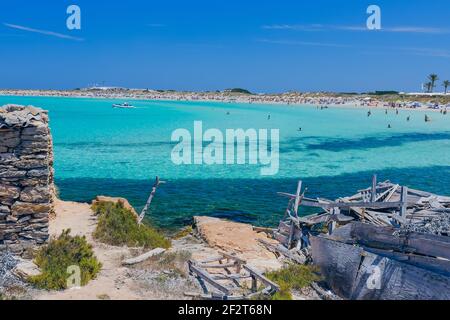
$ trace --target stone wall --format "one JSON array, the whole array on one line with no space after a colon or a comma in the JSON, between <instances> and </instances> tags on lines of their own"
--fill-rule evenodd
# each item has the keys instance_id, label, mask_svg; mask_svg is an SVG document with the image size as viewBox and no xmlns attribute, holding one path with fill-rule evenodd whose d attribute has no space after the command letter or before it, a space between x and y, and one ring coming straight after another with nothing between
<instances>
[{"instance_id":1,"label":"stone wall","mask_svg":"<svg viewBox=\"0 0 450 320\"><path fill-rule=\"evenodd\" d=\"M48 124L48 117L47 112L37 108L12 105L8 105L0 108L0 251L7 249L17 254L22 254L29 248L47 242L49 235L49 218L53 213L54 192L53 175L53 159L52 140Z\"/></svg>"}]
</instances>

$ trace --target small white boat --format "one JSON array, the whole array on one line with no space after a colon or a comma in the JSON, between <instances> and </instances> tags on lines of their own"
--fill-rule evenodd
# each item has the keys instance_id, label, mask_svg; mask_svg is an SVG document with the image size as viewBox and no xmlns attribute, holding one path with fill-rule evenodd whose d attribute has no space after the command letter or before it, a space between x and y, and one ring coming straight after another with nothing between
<instances>
[{"instance_id":1,"label":"small white boat","mask_svg":"<svg viewBox=\"0 0 450 320\"><path fill-rule=\"evenodd\" d=\"M119 108L128 109L132 109L136 108L135 106L131 105L126 102L122 104L113 104L113 108Z\"/></svg>"}]
</instances>

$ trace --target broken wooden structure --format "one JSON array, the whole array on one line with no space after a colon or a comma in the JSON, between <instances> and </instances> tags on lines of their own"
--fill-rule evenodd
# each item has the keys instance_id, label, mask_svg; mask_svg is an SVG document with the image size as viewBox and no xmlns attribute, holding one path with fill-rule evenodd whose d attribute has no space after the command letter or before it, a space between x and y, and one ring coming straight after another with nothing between
<instances>
[{"instance_id":1,"label":"broken wooden structure","mask_svg":"<svg viewBox=\"0 0 450 320\"><path fill-rule=\"evenodd\" d=\"M302 191L302 182L298 183L297 194L279 193L290 200L284 217L273 234L281 245L271 245L274 250L291 260L300 263L298 256L306 257L306 261L318 265L330 287L343 298L352 299L450 299L450 198L394 184L389 181L379 183L374 175L371 187L359 191L353 196L339 198L334 201L321 198L313 199L305 197L306 190ZM322 211L316 214L303 217L298 214L300 206L315 207Z\"/></svg>"},{"instance_id":2,"label":"broken wooden structure","mask_svg":"<svg viewBox=\"0 0 450 320\"><path fill-rule=\"evenodd\" d=\"M190 273L197 278L203 290L202 294L192 293L184 293L188 296L196 298L219 300L245 300L260 296L269 296L279 291L278 285L268 279L259 272L247 265L245 261L234 256L221 252L220 256L197 262L190 260L188 263Z\"/></svg>"},{"instance_id":3,"label":"broken wooden structure","mask_svg":"<svg viewBox=\"0 0 450 320\"><path fill-rule=\"evenodd\" d=\"M334 292L347 299L364 300L450 300L450 237L429 234L413 233L396 235L395 228L374 226L366 223L356 222L337 229L331 235L311 236L311 250L314 263L319 267L328 284Z\"/></svg>"},{"instance_id":4,"label":"broken wooden structure","mask_svg":"<svg viewBox=\"0 0 450 320\"><path fill-rule=\"evenodd\" d=\"M273 236L290 250L294 248L298 250L310 247L309 238L312 227L319 225L325 225L330 233L336 228L347 224L353 221L359 221L382 227L390 227L412 229L425 225L432 220L444 216L449 220L444 227L439 230L429 230L429 232L447 235L450 230L450 197L441 196L395 184L388 181L377 183L377 177L374 175L371 188L359 190L355 195L338 199L334 201L321 198L313 199L305 197L306 188L302 194L302 182L299 182L296 194L278 193L282 196L289 198L288 207L284 217ZM301 217L298 212L300 206L315 207L324 211L317 214Z\"/></svg>"}]
</instances>

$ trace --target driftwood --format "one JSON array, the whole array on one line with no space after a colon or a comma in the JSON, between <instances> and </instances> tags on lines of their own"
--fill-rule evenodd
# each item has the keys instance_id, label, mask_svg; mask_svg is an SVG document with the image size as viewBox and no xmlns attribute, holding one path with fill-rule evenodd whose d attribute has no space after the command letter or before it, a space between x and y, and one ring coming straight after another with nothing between
<instances>
[{"instance_id":1,"label":"driftwood","mask_svg":"<svg viewBox=\"0 0 450 320\"><path fill-rule=\"evenodd\" d=\"M157 248L137 257L128 259L123 261L122 264L125 265L132 265L136 264L141 263L155 256L162 254L166 251L166 249L158 248Z\"/></svg>"},{"instance_id":2,"label":"driftwood","mask_svg":"<svg viewBox=\"0 0 450 320\"><path fill-rule=\"evenodd\" d=\"M280 244L281 245L275 245L262 239L258 239L258 241L262 244L270 251L276 254L281 255L297 263L301 264L305 264L307 260L307 258L300 252L296 251L295 253L288 250L287 248Z\"/></svg>"},{"instance_id":3,"label":"driftwood","mask_svg":"<svg viewBox=\"0 0 450 320\"><path fill-rule=\"evenodd\" d=\"M157 189L160 185L165 183L165 181L161 181L159 177L156 177L156 180L153 186L152 190L148 199L138 219L138 223L141 224L146 214L149 209L153 199L156 193Z\"/></svg>"}]
</instances>

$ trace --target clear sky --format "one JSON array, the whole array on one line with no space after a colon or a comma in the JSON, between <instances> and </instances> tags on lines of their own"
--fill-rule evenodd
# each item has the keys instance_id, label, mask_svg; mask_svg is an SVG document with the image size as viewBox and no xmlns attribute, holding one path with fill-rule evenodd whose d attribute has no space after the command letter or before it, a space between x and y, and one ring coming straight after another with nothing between
<instances>
[{"instance_id":1,"label":"clear sky","mask_svg":"<svg viewBox=\"0 0 450 320\"><path fill-rule=\"evenodd\" d=\"M257 92L274 92L291 90L310 91L359 91L382 90L419 91L428 74L437 73L441 80L450 79L450 0L381 0L377 1L353 0L328 1L324 0L222 0L126 0L33 0L0 0L0 88L26 88L61 89L83 87L96 83L108 86L122 86L136 88L191 90L219 90L232 87L242 87ZM382 31L366 30L367 7L373 3L381 7ZM67 30L67 6L75 4L81 8L81 30Z\"/></svg>"}]
</instances>

